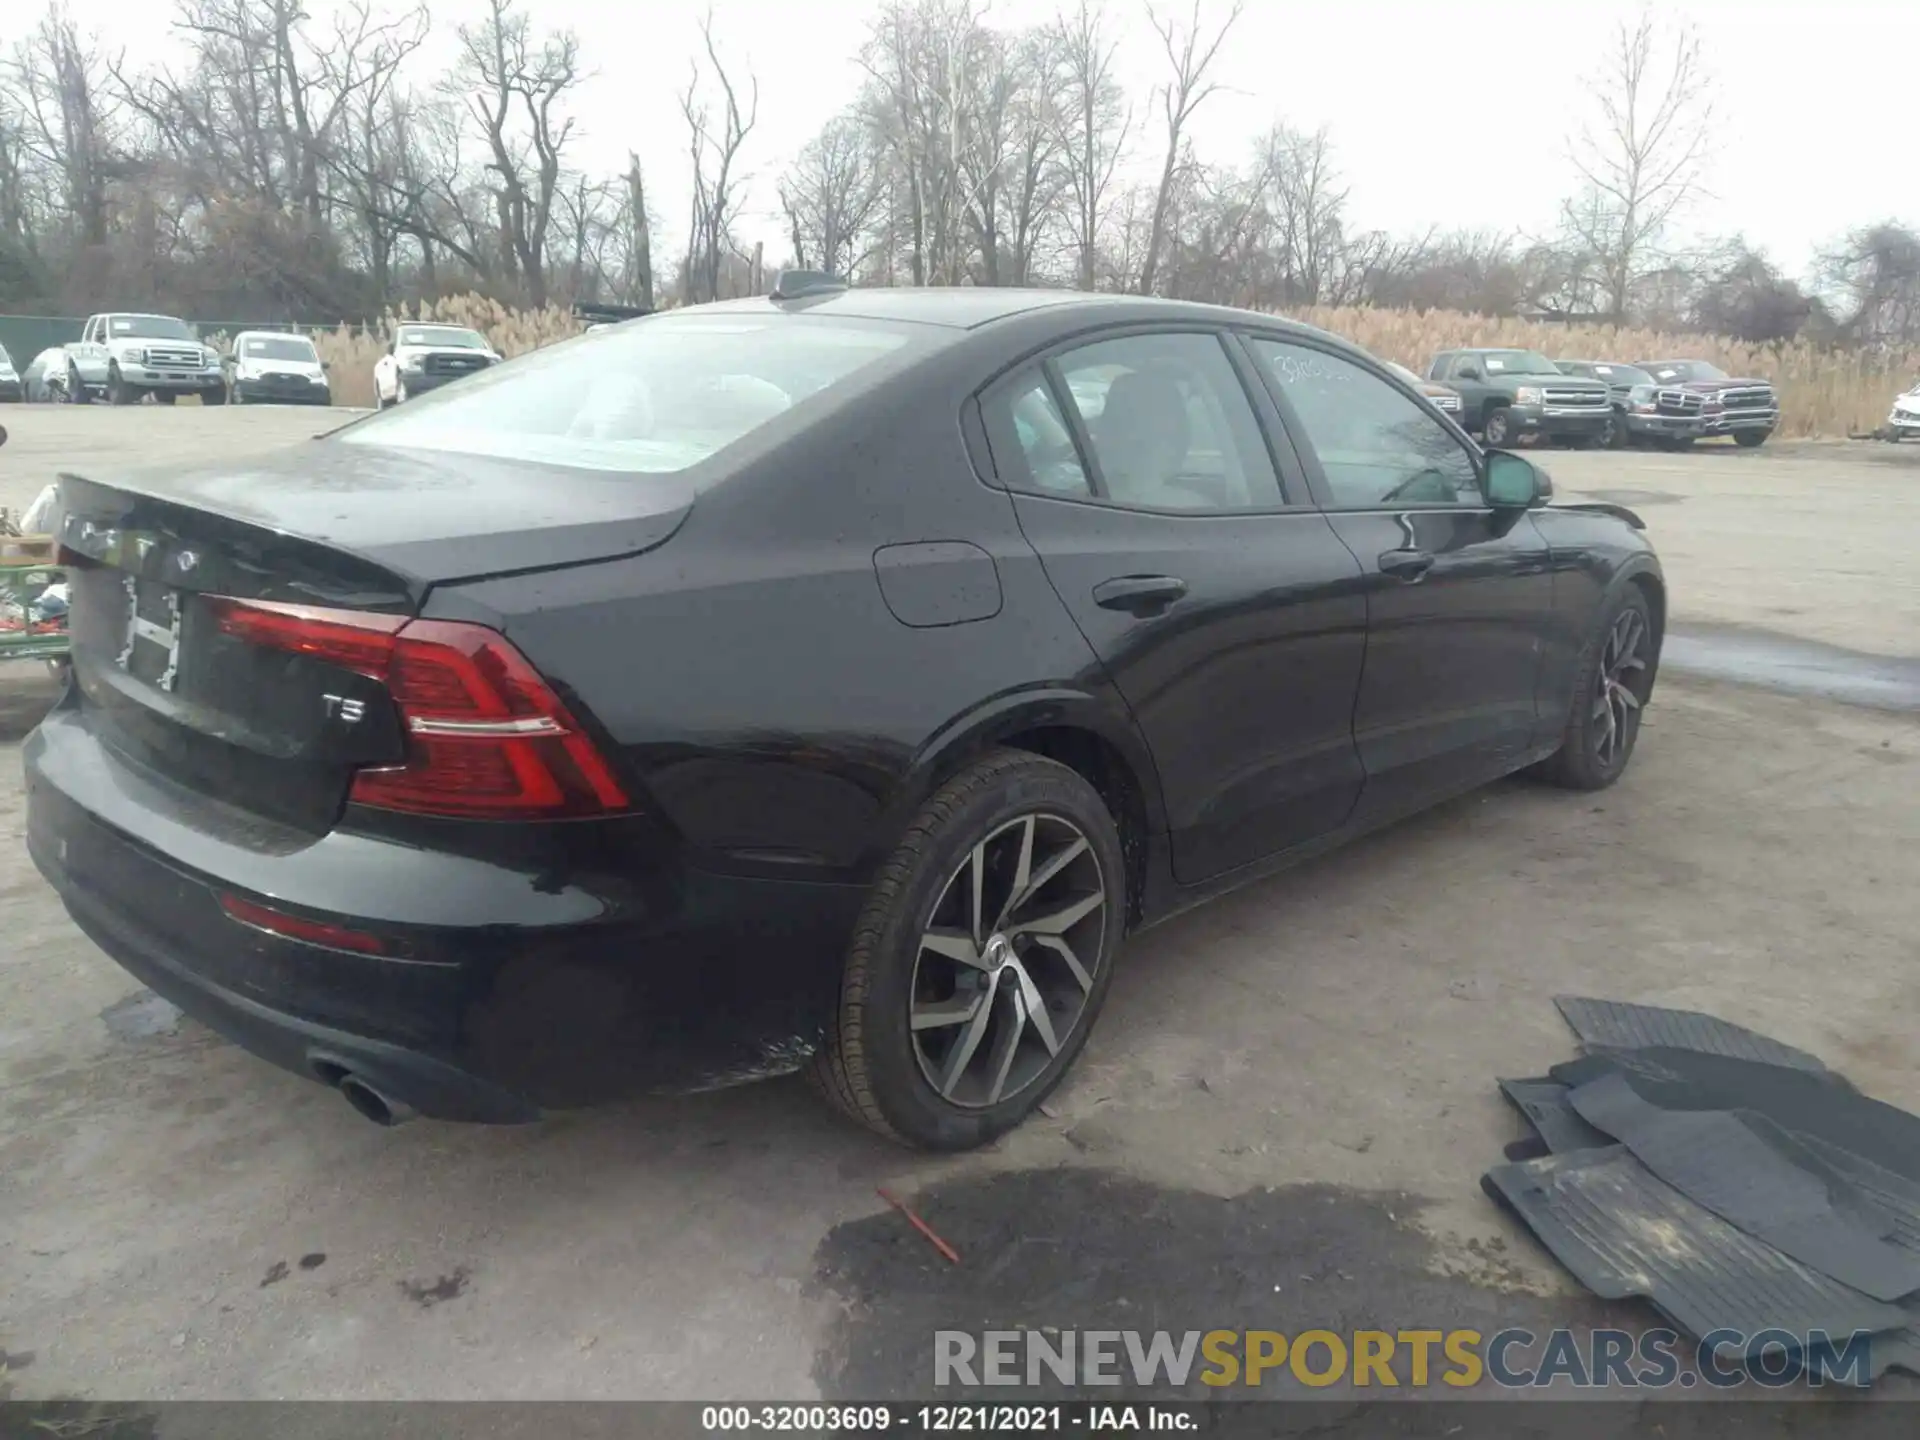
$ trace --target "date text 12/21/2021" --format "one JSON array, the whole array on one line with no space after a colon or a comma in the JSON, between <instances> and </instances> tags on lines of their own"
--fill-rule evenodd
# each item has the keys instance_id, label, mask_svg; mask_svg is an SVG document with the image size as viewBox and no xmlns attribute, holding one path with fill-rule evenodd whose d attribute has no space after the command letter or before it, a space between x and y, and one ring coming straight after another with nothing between
<instances>
[{"instance_id":1,"label":"date text 12/21/2021","mask_svg":"<svg viewBox=\"0 0 1920 1440\"><path fill-rule=\"evenodd\" d=\"M948 1404L913 1406L863 1405L726 1405L702 1407L701 1428L707 1434L759 1432L903 1434L910 1435L1047 1433L1114 1434L1134 1432L1191 1433L1201 1429L1203 1406L1077 1403L1062 1405Z\"/></svg>"}]
</instances>

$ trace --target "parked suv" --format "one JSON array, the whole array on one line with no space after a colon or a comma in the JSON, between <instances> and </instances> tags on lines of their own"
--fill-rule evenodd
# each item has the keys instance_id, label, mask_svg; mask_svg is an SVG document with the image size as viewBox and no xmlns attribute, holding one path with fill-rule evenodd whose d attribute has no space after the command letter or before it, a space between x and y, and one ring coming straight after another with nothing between
<instances>
[{"instance_id":1,"label":"parked suv","mask_svg":"<svg viewBox=\"0 0 1920 1440\"><path fill-rule=\"evenodd\" d=\"M235 337L230 362L230 391L234 404L284 403L329 405L332 399L325 366L310 338L299 334L268 331L246 331Z\"/></svg>"},{"instance_id":2,"label":"parked suv","mask_svg":"<svg viewBox=\"0 0 1920 1440\"><path fill-rule=\"evenodd\" d=\"M1586 448L1606 439L1613 414L1609 387L1604 382L1565 375L1554 362L1534 351L1511 349L1464 349L1439 352L1431 363L1426 379L1452 386L1461 396L1460 424L1494 449L1527 435Z\"/></svg>"},{"instance_id":3,"label":"parked suv","mask_svg":"<svg viewBox=\"0 0 1920 1440\"><path fill-rule=\"evenodd\" d=\"M1642 442L1663 448L1684 448L1706 431L1700 398L1669 387L1661 387L1652 375L1636 366L1614 362L1563 360L1557 363L1565 374L1599 380L1609 386L1612 402L1612 419L1605 443L1618 448Z\"/></svg>"},{"instance_id":4,"label":"parked suv","mask_svg":"<svg viewBox=\"0 0 1920 1440\"><path fill-rule=\"evenodd\" d=\"M1689 404L1698 400L1702 435L1730 435L1741 446L1751 448L1762 445L1778 424L1779 412L1776 394L1770 382L1759 379L1731 377L1709 362L1697 360L1638 361L1638 368L1649 372L1660 387L1661 403Z\"/></svg>"}]
</instances>

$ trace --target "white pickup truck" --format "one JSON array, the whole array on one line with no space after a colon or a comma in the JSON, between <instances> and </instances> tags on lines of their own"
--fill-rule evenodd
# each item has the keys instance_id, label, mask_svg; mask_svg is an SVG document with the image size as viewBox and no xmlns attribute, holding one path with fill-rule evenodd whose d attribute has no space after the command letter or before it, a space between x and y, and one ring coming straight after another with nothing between
<instances>
[{"instance_id":1,"label":"white pickup truck","mask_svg":"<svg viewBox=\"0 0 1920 1440\"><path fill-rule=\"evenodd\" d=\"M90 396L100 396L115 404L136 404L143 395L151 393L160 404L172 404L181 393L197 394L205 405L225 404L227 390L219 352L201 343L191 328L177 318L141 313L107 313L89 317L80 340L66 346L80 381Z\"/></svg>"}]
</instances>

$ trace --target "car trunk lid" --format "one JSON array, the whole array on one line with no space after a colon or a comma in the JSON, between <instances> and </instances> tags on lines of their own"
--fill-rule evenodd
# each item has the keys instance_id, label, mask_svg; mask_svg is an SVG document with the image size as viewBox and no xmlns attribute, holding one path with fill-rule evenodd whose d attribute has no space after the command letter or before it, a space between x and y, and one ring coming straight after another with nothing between
<instances>
[{"instance_id":1,"label":"car trunk lid","mask_svg":"<svg viewBox=\"0 0 1920 1440\"><path fill-rule=\"evenodd\" d=\"M433 584L608 559L649 549L669 538L691 508L692 490L667 478L602 475L461 456L442 457L321 442L257 462L114 483L63 475L61 539L69 564L72 659L77 696L103 742L146 768L245 813L318 835L337 823L356 769L399 763L408 753L402 720L374 664L361 668L260 642L260 628L236 622L233 600L358 613L376 637L418 614Z\"/></svg>"}]
</instances>

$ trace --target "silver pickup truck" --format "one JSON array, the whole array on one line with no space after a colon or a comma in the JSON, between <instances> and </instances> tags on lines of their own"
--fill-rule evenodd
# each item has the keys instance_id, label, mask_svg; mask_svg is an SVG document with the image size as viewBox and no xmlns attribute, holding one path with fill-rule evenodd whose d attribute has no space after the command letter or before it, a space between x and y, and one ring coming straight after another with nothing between
<instances>
[{"instance_id":1,"label":"silver pickup truck","mask_svg":"<svg viewBox=\"0 0 1920 1440\"><path fill-rule=\"evenodd\" d=\"M143 395L151 393L160 404L172 404L180 393L197 394L206 405L225 404L226 387L220 354L199 341L193 330L178 318L140 313L107 313L89 317L80 340L66 346L80 381L90 396L100 396L115 404L136 404Z\"/></svg>"}]
</instances>

